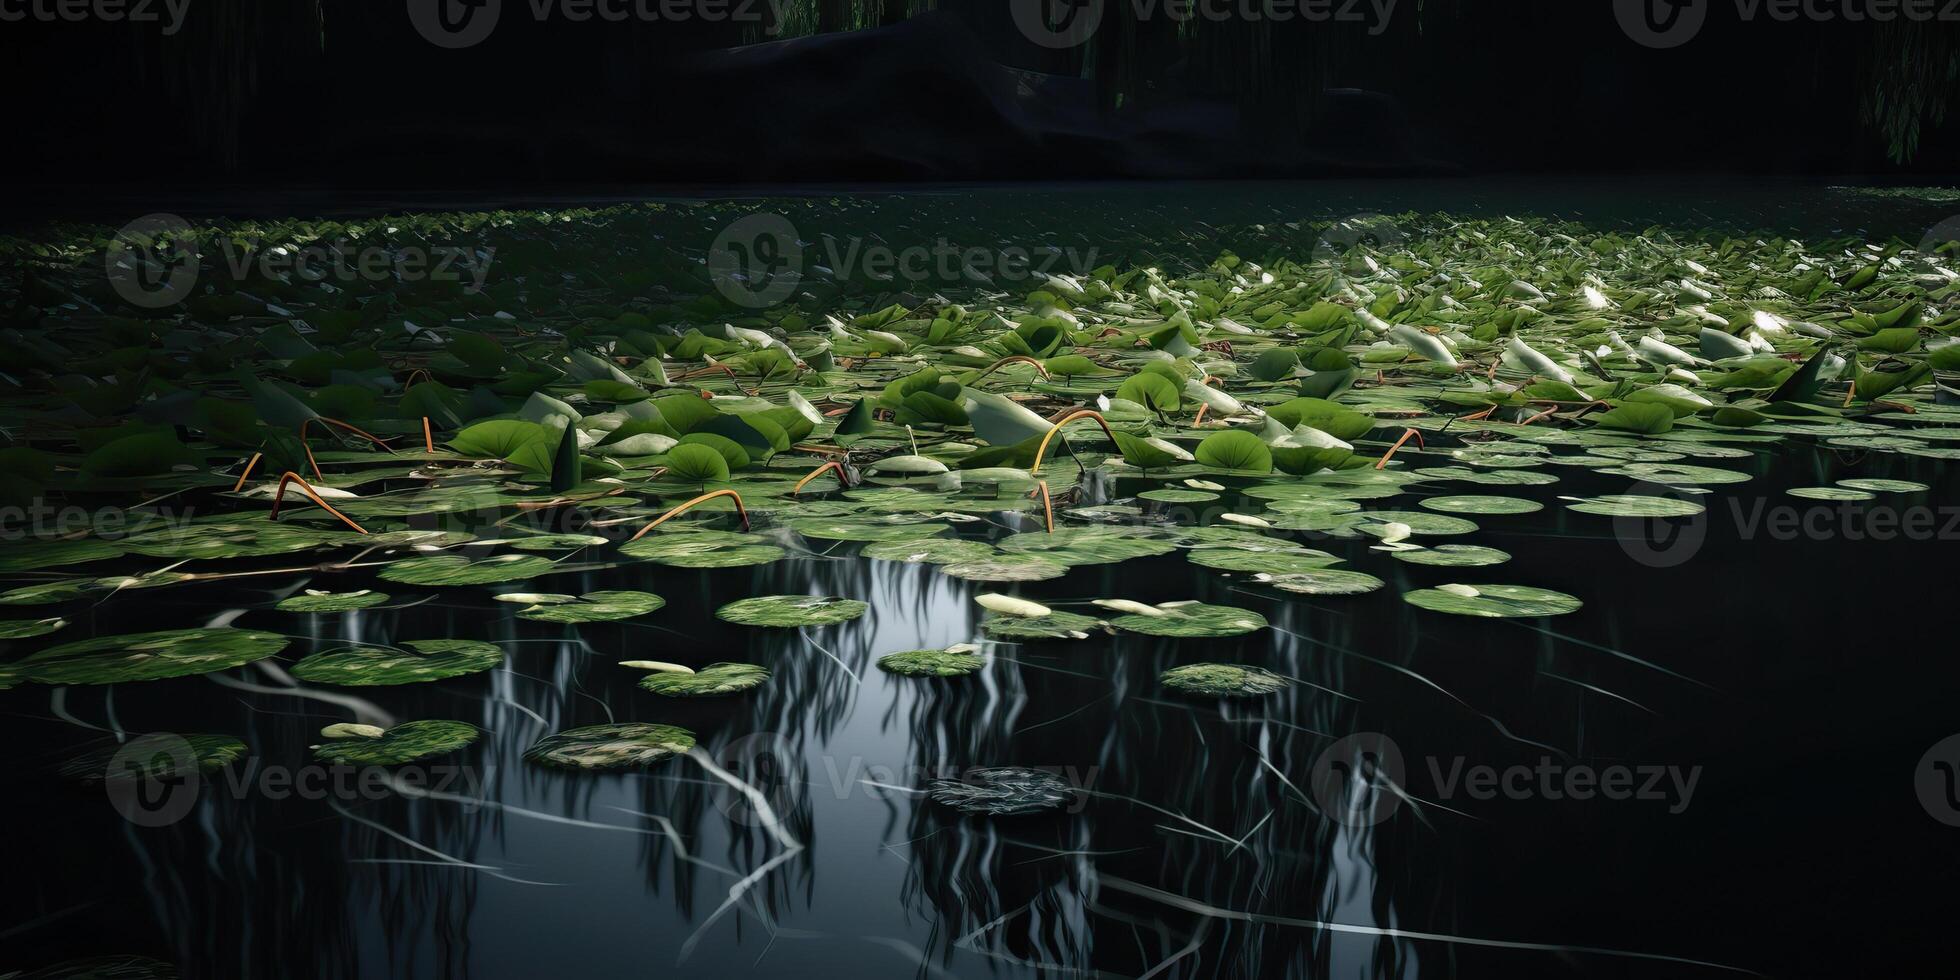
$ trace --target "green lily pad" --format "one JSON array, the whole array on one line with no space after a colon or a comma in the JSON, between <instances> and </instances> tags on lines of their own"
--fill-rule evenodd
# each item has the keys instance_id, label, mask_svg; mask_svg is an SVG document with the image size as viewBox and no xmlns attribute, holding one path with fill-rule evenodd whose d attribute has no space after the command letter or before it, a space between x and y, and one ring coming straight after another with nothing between
<instances>
[{"instance_id":1,"label":"green lily pad","mask_svg":"<svg viewBox=\"0 0 1960 980\"><path fill-rule=\"evenodd\" d=\"M0 621L0 640L22 639L43 636L59 631L69 625L67 620L59 618L48 618L37 620Z\"/></svg>"},{"instance_id":2,"label":"green lily pad","mask_svg":"<svg viewBox=\"0 0 1960 980\"><path fill-rule=\"evenodd\" d=\"M308 656L295 665L292 672L295 677L309 682L349 686L390 686L427 682L477 673L500 665L505 657L501 648L487 642L467 640L419 640L405 643L412 652L372 647L363 647L328 651Z\"/></svg>"},{"instance_id":3,"label":"green lily pad","mask_svg":"<svg viewBox=\"0 0 1960 980\"><path fill-rule=\"evenodd\" d=\"M1181 504L1204 503L1220 499L1220 495L1214 492L1169 488L1162 488L1142 492L1137 495L1139 499L1160 503Z\"/></svg>"},{"instance_id":4,"label":"green lily pad","mask_svg":"<svg viewBox=\"0 0 1960 980\"><path fill-rule=\"evenodd\" d=\"M1510 560L1510 554L1497 549L1480 546L1452 544L1446 544L1430 548L1418 548L1391 552L1397 560L1419 565L1449 567L1474 567L1500 564Z\"/></svg>"},{"instance_id":5,"label":"green lily pad","mask_svg":"<svg viewBox=\"0 0 1960 980\"><path fill-rule=\"evenodd\" d=\"M380 577L389 581L418 586L467 586L500 584L542 576L556 570L556 564L549 559L533 555L510 555L491 557L473 561L463 556L449 555L435 555L409 558L390 565L380 571Z\"/></svg>"},{"instance_id":6,"label":"green lily pad","mask_svg":"<svg viewBox=\"0 0 1960 980\"><path fill-rule=\"evenodd\" d=\"M1420 608L1459 615L1494 618L1539 617L1562 615L1576 611L1583 605L1580 599L1556 591L1522 586L1477 584L1469 586L1450 586L1412 591L1404 594L1405 601Z\"/></svg>"},{"instance_id":7,"label":"green lily pad","mask_svg":"<svg viewBox=\"0 0 1960 980\"><path fill-rule=\"evenodd\" d=\"M122 556L126 550L119 544L92 538L80 538L71 540L43 539L13 540L0 545L0 574L33 571L54 567L111 559Z\"/></svg>"},{"instance_id":8,"label":"green lily pad","mask_svg":"<svg viewBox=\"0 0 1960 980\"><path fill-rule=\"evenodd\" d=\"M390 595L369 590L347 593L311 592L289 597L276 605L279 611L298 613L337 613L369 608L389 601Z\"/></svg>"},{"instance_id":9,"label":"green lily pad","mask_svg":"<svg viewBox=\"0 0 1960 980\"><path fill-rule=\"evenodd\" d=\"M882 560L918 563L941 564L986 561L999 557L999 552L988 543L954 538L921 538L880 542L868 545L861 551L865 557Z\"/></svg>"},{"instance_id":10,"label":"green lily pad","mask_svg":"<svg viewBox=\"0 0 1960 980\"><path fill-rule=\"evenodd\" d=\"M1807 499L1841 502L1861 502L1876 499L1876 494L1868 491L1838 486L1829 487L1803 487L1791 488L1786 492L1792 496Z\"/></svg>"},{"instance_id":11,"label":"green lily pad","mask_svg":"<svg viewBox=\"0 0 1960 980\"><path fill-rule=\"evenodd\" d=\"M1705 506L1694 501L1665 497L1614 494L1600 496L1570 503L1568 509L1581 513L1615 517L1656 518L1683 517L1698 515L1705 511Z\"/></svg>"},{"instance_id":12,"label":"green lily pad","mask_svg":"<svg viewBox=\"0 0 1960 980\"><path fill-rule=\"evenodd\" d=\"M1268 622L1258 613L1238 608L1197 603L1190 603L1163 608L1164 616L1133 614L1115 618L1110 624L1119 629L1151 636L1186 638L1217 638L1241 635L1266 628Z\"/></svg>"},{"instance_id":13,"label":"green lily pad","mask_svg":"<svg viewBox=\"0 0 1960 980\"><path fill-rule=\"evenodd\" d=\"M989 615L979 625L986 636L996 639L1021 641L1085 639L1104 625L1102 621L1094 617L1064 612L1053 612L1045 617L1028 617Z\"/></svg>"},{"instance_id":14,"label":"green lily pad","mask_svg":"<svg viewBox=\"0 0 1960 980\"><path fill-rule=\"evenodd\" d=\"M250 750L246 743L232 736L201 734L180 735L157 733L132 737L128 741L106 740L72 756L59 767L58 774L65 779L88 783L102 782L107 779L167 779L192 772L213 773L247 756ZM118 771L112 771L112 765L123 767Z\"/></svg>"},{"instance_id":15,"label":"green lily pad","mask_svg":"<svg viewBox=\"0 0 1960 980\"><path fill-rule=\"evenodd\" d=\"M276 634L227 628L205 628L100 637L45 649L14 664L19 677L43 684L96 685L144 681L195 675L233 668L269 657L285 647L287 639Z\"/></svg>"},{"instance_id":16,"label":"green lily pad","mask_svg":"<svg viewBox=\"0 0 1960 980\"><path fill-rule=\"evenodd\" d=\"M657 694L676 697L723 697L747 691L759 686L769 678L771 671L759 665L739 663L717 663L705 667L693 674L663 672L647 674L639 683L642 688Z\"/></svg>"},{"instance_id":17,"label":"green lily pad","mask_svg":"<svg viewBox=\"0 0 1960 980\"><path fill-rule=\"evenodd\" d=\"M638 591L601 591L585 594L573 603L536 604L517 613L520 618L537 621L566 624L580 624L623 620L647 614L662 608L666 603L660 596Z\"/></svg>"},{"instance_id":18,"label":"green lily pad","mask_svg":"<svg viewBox=\"0 0 1960 980\"><path fill-rule=\"evenodd\" d=\"M945 533L951 525L910 520L895 520L883 522L818 519L801 519L788 522L789 527L809 539L870 543L874 542L917 539Z\"/></svg>"},{"instance_id":19,"label":"green lily pad","mask_svg":"<svg viewBox=\"0 0 1960 980\"><path fill-rule=\"evenodd\" d=\"M1311 595L1354 595L1372 592L1386 584L1375 576L1351 570L1324 568L1298 572L1264 576L1259 579L1261 583L1289 592Z\"/></svg>"},{"instance_id":20,"label":"green lily pad","mask_svg":"<svg viewBox=\"0 0 1960 980\"><path fill-rule=\"evenodd\" d=\"M1927 484L1911 481L1869 478L1851 478L1837 481L1837 486L1880 493L1888 492L1897 493L1923 492L1931 489Z\"/></svg>"},{"instance_id":21,"label":"green lily pad","mask_svg":"<svg viewBox=\"0 0 1960 980\"><path fill-rule=\"evenodd\" d=\"M644 767L687 752L695 747L696 741L693 733L683 728L657 724L607 724L574 729L542 737L523 754L526 760L547 766L590 771Z\"/></svg>"},{"instance_id":22,"label":"green lily pad","mask_svg":"<svg viewBox=\"0 0 1960 980\"><path fill-rule=\"evenodd\" d=\"M1052 533L1041 531L1023 532L1008 536L999 542L1000 551L1033 556L1048 562L1073 566L1111 563L1164 554L1175 550L1175 545L1140 528L1092 526L1075 528L1058 528Z\"/></svg>"},{"instance_id":23,"label":"green lily pad","mask_svg":"<svg viewBox=\"0 0 1960 980\"><path fill-rule=\"evenodd\" d=\"M1533 513L1543 509L1543 504L1526 499L1500 496L1463 495L1434 497L1420 500L1419 505L1428 509L1448 513L1500 515L1513 515Z\"/></svg>"},{"instance_id":24,"label":"green lily pad","mask_svg":"<svg viewBox=\"0 0 1960 980\"><path fill-rule=\"evenodd\" d=\"M1068 573L1068 566L1024 556L1007 555L991 559L959 562L939 566L942 572L951 577L969 581L994 583L1011 582L1044 581L1059 578Z\"/></svg>"},{"instance_id":25,"label":"green lily pad","mask_svg":"<svg viewBox=\"0 0 1960 980\"><path fill-rule=\"evenodd\" d=\"M314 757L328 764L359 766L389 766L402 765L460 750L477 741L482 732L474 726L463 722L432 720L406 722L389 729L379 738L354 738L335 739L313 747Z\"/></svg>"},{"instance_id":26,"label":"green lily pad","mask_svg":"<svg viewBox=\"0 0 1960 980\"><path fill-rule=\"evenodd\" d=\"M1308 550L1300 552L1250 552L1227 549L1199 549L1189 553L1188 558L1193 564L1228 571L1255 572L1279 575L1304 573L1326 568L1340 563L1343 559L1325 552Z\"/></svg>"},{"instance_id":27,"label":"green lily pad","mask_svg":"<svg viewBox=\"0 0 1960 980\"><path fill-rule=\"evenodd\" d=\"M1251 698L1267 696L1287 689L1293 683L1287 678L1259 667L1210 663L1200 663L1173 668L1160 675L1160 681L1166 686L1183 694L1225 698Z\"/></svg>"},{"instance_id":28,"label":"green lily pad","mask_svg":"<svg viewBox=\"0 0 1960 980\"><path fill-rule=\"evenodd\" d=\"M880 658L876 663L880 668L894 674L917 677L951 677L971 674L985 668L986 658L972 653L953 653L943 650L921 650L890 654Z\"/></svg>"},{"instance_id":29,"label":"green lily pad","mask_svg":"<svg viewBox=\"0 0 1960 980\"><path fill-rule=\"evenodd\" d=\"M867 604L860 601L831 597L795 596L773 596L745 599L722 606L715 614L722 620L742 625L770 627L797 627L833 625L858 618L868 610Z\"/></svg>"},{"instance_id":30,"label":"green lily pad","mask_svg":"<svg viewBox=\"0 0 1960 980\"><path fill-rule=\"evenodd\" d=\"M620 550L623 555L681 568L727 568L766 564L786 557L786 550L750 535L711 530L660 534L625 543Z\"/></svg>"}]
</instances>

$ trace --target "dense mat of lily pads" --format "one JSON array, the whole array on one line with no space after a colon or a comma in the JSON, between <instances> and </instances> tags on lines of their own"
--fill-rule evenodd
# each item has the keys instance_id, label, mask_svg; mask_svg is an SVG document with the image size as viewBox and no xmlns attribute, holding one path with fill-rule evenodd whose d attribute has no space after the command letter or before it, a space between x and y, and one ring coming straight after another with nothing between
<instances>
[{"instance_id":1,"label":"dense mat of lily pads","mask_svg":"<svg viewBox=\"0 0 1960 980\"><path fill-rule=\"evenodd\" d=\"M0 545L0 605L21 610L1 626L0 685L116 684L213 672L284 654L300 680L344 686L432 683L496 667L504 651L472 636L290 654L283 635L185 623L64 642L64 605L236 576L302 570L320 587L276 603L291 617L351 614L447 589L487 589L524 619L562 626L659 616L667 600L647 592L550 593L552 575L629 562L708 570L857 553L977 583L986 641L1079 642L1125 633L1186 642L1266 630L1256 611L1194 602L1147 604L1117 597L1057 610L1014 594L1072 568L1183 553L1195 575L1224 576L1283 600L1338 603L1385 586L1310 542L1344 538L1466 580L1407 592L1410 615L1546 618L1601 599L1503 579L1508 554L1479 539L1480 519L1530 519L1546 505L1506 493L1580 468L1618 478L1625 491L1554 504L1594 518L1680 519L1703 511L1691 496L1750 479L1733 464L1786 440L1947 460L1960 454L1960 411L1937 397L1960 369L1952 243L1926 253L1906 245L1414 215L1337 225L1302 222L1215 230L1170 248L1130 241L1108 266L1002 284L977 275L911 287L812 268L781 304L754 308L689 247L742 212L648 206L595 211L410 215L370 221L227 224L194 231L202 249L245 238L294 249L342 237L397 250L457 242L501 264L488 285L227 276L214 258L186 301L154 310L128 304L107 271L146 260L87 228L0 245L12 273L0 285L9 362L0 373L0 497L10 506L73 505L119 516ZM528 757L575 770L644 765L690 750L693 734L668 725L616 724L547 735ZM324 760L391 765L470 745L475 729L437 721L335 732L316 750ZM819 629L866 615L862 596L728 596L715 615L746 628ZM769 681L763 665L628 661L652 696L737 696ZM1064 802L1036 773L999 769L993 783L937 786L932 797L974 812L1016 813ZM1195 697L1262 697L1290 684L1259 664L1196 664L1164 674L1165 686ZM986 646L885 655L883 669L928 684L988 669ZM1833 502L1926 488L1865 479L1803 493ZM375 567L390 591L334 590L333 573Z\"/></svg>"}]
</instances>

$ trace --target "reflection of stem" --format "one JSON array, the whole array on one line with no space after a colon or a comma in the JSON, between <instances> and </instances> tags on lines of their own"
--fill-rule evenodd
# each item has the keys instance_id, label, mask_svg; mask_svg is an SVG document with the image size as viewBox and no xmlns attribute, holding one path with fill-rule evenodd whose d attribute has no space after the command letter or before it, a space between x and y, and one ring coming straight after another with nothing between
<instances>
[{"instance_id":1,"label":"reflection of stem","mask_svg":"<svg viewBox=\"0 0 1960 980\"><path fill-rule=\"evenodd\" d=\"M1050 443L1061 431L1067 425L1079 419L1086 418L1093 419L1109 437L1111 442L1115 442L1115 435L1101 415L1094 411L1085 409L1071 414L1055 424L1044 437L1037 450L1036 458L1030 474L1038 473Z\"/></svg>"},{"instance_id":2,"label":"reflection of stem","mask_svg":"<svg viewBox=\"0 0 1960 980\"><path fill-rule=\"evenodd\" d=\"M275 492L271 519L277 521L283 501L283 497L289 484L297 482L302 493L335 517L347 524L360 534L365 535L369 533L361 526L326 502L303 477L293 471L287 471L282 477Z\"/></svg>"},{"instance_id":3,"label":"reflection of stem","mask_svg":"<svg viewBox=\"0 0 1960 980\"><path fill-rule=\"evenodd\" d=\"M749 529L750 523L745 507L738 492L731 489L724 489L705 494L679 505L645 526L629 540L637 540L659 525L707 501L724 496L733 498L745 531Z\"/></svg>"}]
</instances>

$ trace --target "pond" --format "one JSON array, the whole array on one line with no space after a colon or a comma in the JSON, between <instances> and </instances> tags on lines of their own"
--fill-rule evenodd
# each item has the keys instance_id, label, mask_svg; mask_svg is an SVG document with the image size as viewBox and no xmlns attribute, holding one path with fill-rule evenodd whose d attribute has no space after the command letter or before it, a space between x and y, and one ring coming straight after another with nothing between
<instances>
[{"instance_id":1,"label":"pond","mask_svg":"<svg viewBox=\"0 0 1960 980\"><path fill-rule=\"evenodd\" d=\"M0 907L0 971L91 960L79 975L536 976L1692 976L1874 973L1943 953L1941 909L1916 901L1960 850L1951 693L1960 677L1940 599L1956 533L1960 406L1948 405L1956 273L1938 193L1781 186L1336 185L999 189L402 209L145 226L47 224L7 238L6 540L0 543L0 730L11 745L5 826L20 844Z\"/></svg>"}]
</instances>

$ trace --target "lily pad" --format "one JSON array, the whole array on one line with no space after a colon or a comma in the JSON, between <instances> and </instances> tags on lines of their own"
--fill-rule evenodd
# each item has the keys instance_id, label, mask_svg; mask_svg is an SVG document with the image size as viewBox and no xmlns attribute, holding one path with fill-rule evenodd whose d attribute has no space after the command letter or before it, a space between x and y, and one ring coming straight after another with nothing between
<instances>
[{"instance_id":1,"label":"lily pad","mask_svg":"<svg viewBox=\"0 0 1960 980\"><path fill-rule=\"evenodd\" d=\"M1446 544L1428 548L1415 548L1396 551L1391 554L1398 560L1419 565L1449 567L1475 567L1499 564L1510 560L1511 555L1498 549L1471 545Z\"/></svg>"},{"instance_id":2,"label":"lily pad","mask_svg":"<svg viewBox=\"0 0 1960 980\"><path fill-rule=\"evenodd\" d=\"M1326 568L1340 563L1343 559L1325 552L1309 550L1297 552L1250 552L1227 549L1201 549L1190 552L1188 557L1193 564L1228 571L1255 572L1279 575L1304 573Z\"/></svg>"},{"instance_id":3,"label":"lily pad","mask_svg":"<svg viewBox=\"0 0 1960 980\"><path fill-rule=\"evenodd\" d=\"M62 778L87 783L101 782L108 779L167 779L193 772L212 773L247 756L250 750L246 743L234 737L222 735L157 733L131 737L128 741L106 740L71 757L60 766L58 772ZM120 771L112 771L112 765L120 767Z\"/></svg>"},{"instance_id":4,"label":"lily pad","mask_svg":"<svg viewBox=\"0 0 1960 980\"><path fill-rule=\"evenodd\" d=\"M651 673L642 678L640 685L643 689L662 695L677 697L723 697L747 691L759 686L769 678L771 671L759 665L739 663L715 663L691 674L665 672Z\"/></svg>"},{"instance_id":5,"label":"lily pad","mask_svg":"<svg viewBox=\"0 0 1960 980\"><path fill-rule=\"evenodd\" d=\"M1829 487L1804 487L1790 488L1787 492L1792 496L1807 499L1840 502L1862 502L1876 499L1876 494L1869 491L1839 486Z\"/></svg>"},{"instance_id":6,"label":"lily pad","mask_svg":"<svg viewBox=\"0 0 1960 980\"><path fill-rule=\"evenodd\" d=\"M876 663L880 668L890 673L916 677L951 677L972 674L984 668L986 661L984 657L969 653L955 653L942 650L922 650L890 654L880 658Z\"/></svg>"},{"instance_id":7,"label":"lily pad","mask_svg":"<svg viewBox=\"0 0 1960 980\"><path fill-rule=\"evenodd\" d=\"M48 618L37 620L0 621L0 640L24 639L47 635L58 631L69 625L67 620L59 618Z\"/></svg>"},{"instance_id":8,"label":"lily pad","mask_svg":"<svg viewBox=\"0 0 1960 980\"><path fill-rule=\"evenodd\" d=\"M1137 528L1092 526L1073 528L1057 528L1052 534L1041 531L1022 532L1006 537L999 542L1000 551L1030 555L1049 562L1073 566L1111 563L1164 554L1175 550L1175 544Z\"/></svg>"},{"instance_id":9,"label":"lily pad","mask_svg":"<svg viewBox=\"0 0 1960 980\"><path fill-rule=\"evenodd\" d=\"M1703 513L1706 507L1698 502L1670 497L1614 494L1590 498L1569 504L1568 509L1581 513L1615 517L1654 518L1685 517Z\"/></svg>"},{"instance_id":10,"label":"lily pad","mask_svg":"<svg viewBox=\"0 0 1960 980\"><path fill-rule=\"evenodd\" d=\"M346 686L391 686L439 680L481 672L500 665L505 657L501 648L487 642L467 640L422 640L407 642L408 652L372 646L323 652L304 658L291 670L294 676L305 681Z\"/></svg>"},{"instance_id":11,"label":"lily pad","mask_svg":"<svg viewBox=\"0 0 1960 980\"><path fill-rule=\"evenodd\" d=\"M1385 584L1381 579L1358 571L1325 568L1298 572L1261 576L1259 582L1289 592L1311 595L1357 595L1375 591Z\"/></svg>"},{"instance_id":12,"label":"lily pad","mask_svg":"<svg viewBox=\"0 0 1960 980\"><path fill-rule=\"evenodd\" d=\"M335 613L351 611L372 607L389 601L390 595L370 590L363 590L349 593L309 592L283 599L276 607L280 611L298 613Z\"/></svg>"},{"instance_id":13,"label":"lily pad","mask_svg":"<svg viewBox=\"0 0 1960 980\"><path fill-rule=\"evenodd\" d=\"M941 566L941 571L951 577L969 581L992 583L1042 581L1063 577L1069 571L1068 566L1020 555L1006 555L991 559L957 562Z\"/></svg>"},{"instance_id":14,"label":"lily pad","mask_svg":"<svg viewBox=\"0 0 1960 980\"><path fill-rule=\"evenodd\" d=\"M867 604L861 601L831 597L795 596L774 596L745 599L722 606L715 614L722 620L743 625L769 627L800 627L833 625L858 618L868 610Z\"/></svg>"},{"instance_id":15,"label":"lily pad","mask_svg":"<svg viewBox=\"0 0 1960 980\"><path fill-rule=\"evenodd\" d=\"M657 535L626 543L620 549L622 554L675 567L690 568L726 568L766 564L783 558L787 553L784 549L751 535L720 531L693 531Z\"/></svg>"},{"instance_id":16,"label":"lily pad","mask_svg":"<svg viewBox=\"0 0 1960 980\"><path fill-rule=\"evenodd\" d=\"M647 614L662 608L666 603L661 596L637 591L600 591L585 594L573 603L536 604L517 613L520 618L543 622L577 624L623 620Z\"/></svg>"},{"instance_id":17,"label":"lily pad","mask_svg":"<svg viewBox=\"0 0 1960 980\"><path fill-rule=\"evenodd\" d=\"M861 551L865 557L882 560L919 563L944 564L985 561L998 557L999 553L994 547L984 542L950 538L921 538L881 542L868 545Z\"/></svg>"},{"instance_id":18,"label":"lily pad","mask_svg":"<svg viewBox=\"0 0 1960 980\"><path fill-rule=\"evenodd\" d=\"M554 767L592 771L644 767L687 752L696 745L695 735L686 729L668 725L631 723L598 725L574 729L542 737L523 754L527 761Z\"/></svg>"},{"instance_id":19,"label":"lily pad","mask_svg":"<svg viewBox=\"0 0 1960 980\"><path fill-rule=\"evenodd\" d=\"M1280 692L1293 685L1290 679L1259 667L1210 663L1179 666L1160 675L1160 681L1166 686L1183 694L1227 698L1257 698Z\"/></svg>"},{"instance_id":20,"label":"lily pad","mask_svg":"<svg viewBox=\"0 0 1960 980\"><path fill-rule=\"evenodd\" d=\"M1923 492L1931 489L1927 484L1911 481L1870 478L1852 478L1837 481L1837 486L1880 493L1904 493Z\"/></svg>"},{"instance_id":21,"label":"lily pad","mask_svg":"<svg viewBox=\"0 0 1960 980\"><path fill-rule=\"evenodd\" d=\"M1085 639L1104 625L1102 621L1094 617L1058 611L1042 617L1003 616L990 614L980 624L982 632L990 638L1018 641Z\"/></svg>"},{"instance_id":22,"label":"lily pad","mask_svg":"<svg viewBox=\"0 0 1960 980\"><path fill-rule=\"evenodd\" d=\"M355 738L335 739L313 747L315 758L330 764L361 766L390 766L401 765L457 751L475 742L482 734L477 727L463 722L432 720L406 722L389 729L379 738Z\"/></svg>"},{"instance_id":23,"label":"lily pad","mask_svg":"<svg viewBox=\"0 0 1960 980\"><path fill-rule=\"evenodd\" d=\"M1217 638L1241 635L1266 628L1268 622L1258 613L1238 608L1197 603L1187 603L1157 607L1165 614L1158 616L1135 614L1118 617L1110 622L1118 629L1152 636L1186 638Z\"/></svg>"},{"instance_id":24,"label":"lily pad","mask_svg":"<svg viewBox=\"0 0 1960 980\"><path fill-rule=\"evenodd\" d=\"M205 628L100 637L45 649L14 664L18 675L27 680L44 684L97 685L144 681L195 675L233 668L272 656L285 647L287 639L276 634L228 628Z\"/></svg>"},{"instance_id":25,"label":"lily pad","mask_svg":"<svg viewBox=\"0 0 1960 980\"><path fill-rule=\"evenodd\" d=\"M1404 594L1405 601L1420 608L1459 615L1494 618L1543 617L1562 615L1576 611L1584 604L1575 597L1551 590L1521 586L1480 584L1476 585L1455 585L1412 591Z\"/></svg>"},{"instance_id":26,"label":"lily pad","mask_svg":"<svg viewBox=\"0 0 1960 980\"><path fill-rule=\"evenodd\" d=\"M1499 515L1513 515L1533 513L1543 509L1543 505L1535 501L1519 498L1499 496L1463 495L1459 496L1443 496L1428 498L1419 501L1420 506L1432 510L1448 513Z\"/></svg>"},{"instance_id":27,"label":"lily pad","mask_svg":"<svg viewBox=\"0 0 1960 980\"><path fill-rule=\"evenodd\" d=\"M503 555L473 561L465 557L455 555L416 556L390 565L380 572L380 577L389 581L418 586L467 586L500 584L542 576L556 570L557 566L552 560L534 555Z\"/></svg>"}]
</instances>

